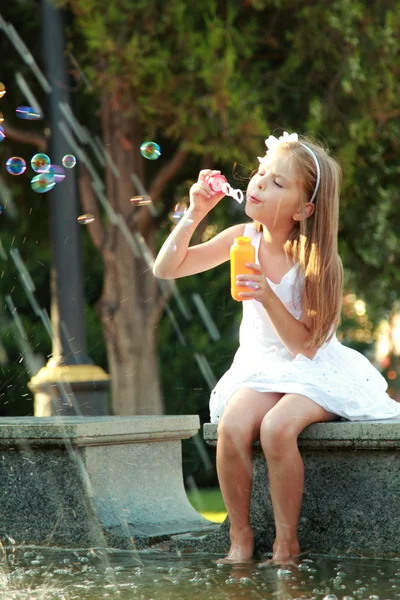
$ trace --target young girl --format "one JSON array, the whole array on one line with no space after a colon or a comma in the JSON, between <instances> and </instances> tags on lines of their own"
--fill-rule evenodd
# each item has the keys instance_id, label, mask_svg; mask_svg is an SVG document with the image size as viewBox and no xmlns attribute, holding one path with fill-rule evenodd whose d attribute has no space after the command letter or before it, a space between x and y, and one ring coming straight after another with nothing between
<instances>
[{"instance_id":1,"label":"young girl","mask_svg":"<svg viewBox=\"0 0 400 600\"><path fill-rule=\"evenodd\" d=\"M285 564L300 552L297 534L304 482L303 462L297 446L297 439L302 430L312 423L335 420L341 417L351 420L386 419L400 416L400 406L386 394L387 383L365 356L339 343L335 333L339 322L342 302L342 267L337 247L339 194L341 178L341 168L323 147L307 139L285 133L279 140L271 136L266 140L267 154L260 161L259 170L250 180L247 190L245 212L252 222L230 227L208 242L188 248L191 235L204 216L220 201L224 194L214 194L208 182L218 171L203 170L190 191L190 207L164 244L155 261L153 272L157 278L177 278L205 271L229 260L230 248L237 236L248 236L256 250L256 262L250 265L254 275L238 275L238 282L243 284L243 317L239 333L240 345L231 367L218 383L211 394L210 409L212 422L218 422L217 468L220 485L230 521L231 548L224 562L245 562L253 556L254 538L249 516L252 481L252 443L259 437L267 463L276 530L272 561Z\"/></svg>"}]
</instances>

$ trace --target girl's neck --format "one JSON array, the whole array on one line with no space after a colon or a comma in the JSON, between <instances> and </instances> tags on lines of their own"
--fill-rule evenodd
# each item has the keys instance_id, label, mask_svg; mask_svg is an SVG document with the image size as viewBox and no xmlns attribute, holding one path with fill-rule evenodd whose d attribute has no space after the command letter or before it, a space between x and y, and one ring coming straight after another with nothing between
<instances>
[{"instance_id":1,"label":"girl's neck","mask_svg":"<svg viewBox=\"0 0 400 600\"><path fill-rule=\"evenodd\" d=\"M282 255L285 251L285 246L288 241L288 236L286 232L280 231L282 232L277 231L271 232L263 224L262 233L262 243L269 256L273 256Z\"/></svg>"}]
</instances>

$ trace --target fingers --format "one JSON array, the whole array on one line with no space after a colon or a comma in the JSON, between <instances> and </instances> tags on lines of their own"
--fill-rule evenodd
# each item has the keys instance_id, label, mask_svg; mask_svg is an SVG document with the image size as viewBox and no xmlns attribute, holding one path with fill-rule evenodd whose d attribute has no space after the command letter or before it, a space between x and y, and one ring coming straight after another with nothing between
<instances>
[{"instance_id":1,"label":"fingers","mask_svg":"<svg viewBox=\"0 0 400 600\"><path fill-rule=\"evenodd\" d=\"M205 169L200 171L198 179L200 181L205 181L207 177L222 173L220 171L216 170Z\"/></svg>"},{"instance_id":2,"label":"fingers","mask_svg":"<svg viewBox=\"0 0 400 600\"><path fill-rule=\"evenodd\" d=\"M190 191L194 194L198 194L203 196L207 198L211 198L212 194L212 191L210 187L207 183L202 181L199 181L193 185Z\"/></svg>"}]
</instances>

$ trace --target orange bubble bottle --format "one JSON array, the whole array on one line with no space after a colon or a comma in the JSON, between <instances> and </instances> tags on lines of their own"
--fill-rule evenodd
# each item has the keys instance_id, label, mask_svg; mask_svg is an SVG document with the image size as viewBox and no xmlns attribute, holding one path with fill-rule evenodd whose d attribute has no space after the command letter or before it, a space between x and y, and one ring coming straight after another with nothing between
<instances>
[{"instance_id":1,"label":"orange bubble bottle","mask_svg":"<svg viewBox=\"0 0 400 600\"><path fill-rule=\"evenodd\" d=\"M254 270L246 266L246 263L255 263L255 248L251 243L251 239L247 237L236 237L230 251L230 262L231 284L231 293L233 300L240 301L251 299L238 296L239 292L248 290L247 286L238 286L236 283L236 276L240 274L254 274Z\"/></svg>"}]
</instances>

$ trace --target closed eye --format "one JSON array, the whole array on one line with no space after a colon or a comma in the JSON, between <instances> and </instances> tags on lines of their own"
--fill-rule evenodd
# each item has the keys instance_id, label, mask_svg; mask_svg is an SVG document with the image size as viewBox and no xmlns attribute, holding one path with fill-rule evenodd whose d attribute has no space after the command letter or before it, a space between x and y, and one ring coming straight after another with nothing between
<instances>
[{"instance_id":1,"label":"closed eye","mask_svg":"<svg viewBox=\"0 0 400 600\"><path fill-rule=\"evenodd\" d=\"M283 186L277 183L276 179L274 182L277 187L282 188L283 188Z\"/></svg>"}]
</instances>

